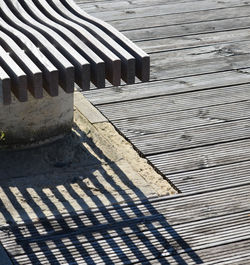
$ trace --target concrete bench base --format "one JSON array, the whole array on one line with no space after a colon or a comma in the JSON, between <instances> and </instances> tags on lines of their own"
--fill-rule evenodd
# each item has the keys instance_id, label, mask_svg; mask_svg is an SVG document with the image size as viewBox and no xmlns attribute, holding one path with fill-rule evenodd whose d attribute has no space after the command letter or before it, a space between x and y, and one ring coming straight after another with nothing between
<instances>
[{"instance_id":1,"label":"concrete bench base","mask_svg":"<svg viewBox=\"0 0 250 265\"><path fill-rule=\"evenodd\" d=\"M22 0L3 0L1 4L0 35L0 147L12 147L16 145L43 143L57 137L64 135L71 130L73 118L73 94L76 83L83 90L88 90L93 86L98 89L104 87L108 82L114 86L119 86L122 80L127 84L133 84L137 78L144 82L149 81L150 69L150 59L148 54L143 51L135 44L109 24L86 13L72 0L40 0L36 1Z\"/></svg>"},{"instance_id":2,"label":"concrete bench base","mask_svg":"<svg viewBox=\"0 0 250 265\"><path fill-rule=\"evenodd\" d=\"M36 99L30 95L28 102L20 102L13 96L11 105L6 105L0 104L0 135L4 135L4 139L0 139L0 148L16 145L20 145L39 144L44 141L48 142L65 135L66 134L71 131L73 119L73 94L67 94L59 87L59 95L53 98L45 93L43 99Z\"/></svg>"}]
</instances>

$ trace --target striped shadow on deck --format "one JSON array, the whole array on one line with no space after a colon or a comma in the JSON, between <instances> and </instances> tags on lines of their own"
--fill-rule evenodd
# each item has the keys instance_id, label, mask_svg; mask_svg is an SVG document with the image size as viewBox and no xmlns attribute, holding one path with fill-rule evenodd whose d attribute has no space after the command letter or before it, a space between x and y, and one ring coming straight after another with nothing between
<instances>
[{"instance_id":1,"label":"striped shadow on deck","mask_svg":"<svg viewBox=\"0 0 250 265\"><path fill-rule=\"evenodd\" d=\"M0 6L0 65L1 97L4 104L11 104L11 92L22 102L28 100L28 91L36 98L43 98L43 88L51 96L58 96L58 84L68 93L74 93L74 82L83 90L89 90L91 81L96 88L104 88L106 79L113 85L117 86L121 84L121 79L128 84L134 83L137 76L141 81L149 81L149 56L121 33L110 25L89 15L77 6L73 0L55 0L51 1L43 0L32 1L28 0L23 1L2 0Z\"/></svg>"},{"instance_id":2,"label":"striped shadow on deck","mask_svg":"<svg viewBox=\"0 0 250 265\"><path fill-rule=\"evenodd\" d=\"M219 189L208 192L192 193L142 201L96 209L65 216L61 218L51 218L23 224L6 225L0 228L1 242L8 253L14 264L138 264L182 264L186 265L197 264L247 264L250 258L249 209L249 201L250 183L229 189Z\"/></svg>"}]
</instances>

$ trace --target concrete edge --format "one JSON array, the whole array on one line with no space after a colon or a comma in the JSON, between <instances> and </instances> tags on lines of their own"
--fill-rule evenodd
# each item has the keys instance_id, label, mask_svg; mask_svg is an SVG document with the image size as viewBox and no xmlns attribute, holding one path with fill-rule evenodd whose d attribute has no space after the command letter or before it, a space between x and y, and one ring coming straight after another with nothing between
<instances>
[{"instance_id":1,"label":"concrete edge","mask_svg":"<svg viewBox=\"0 0 250 265\"><path fill-rule=\"evenodd\" d=\"M80 92L75 92L74 95L74 105L81 114L92 124L104 122L108 122L107 118L102 115Z\"/></svg>"}]
</instances>

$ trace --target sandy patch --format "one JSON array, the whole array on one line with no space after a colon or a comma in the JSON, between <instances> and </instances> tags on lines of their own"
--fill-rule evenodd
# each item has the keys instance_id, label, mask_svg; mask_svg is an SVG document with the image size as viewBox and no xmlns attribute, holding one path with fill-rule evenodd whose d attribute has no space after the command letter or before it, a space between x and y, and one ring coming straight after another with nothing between
<instances>
[{"instance_id":1,"label":"sandy patch","mask_svg":"<svg viewBox=\"0 0 250 265\"><path fill-rule=\"evenodd\" d=\"M149 165L145 159L141 158L133 148L114 128L109 122L90 123L79 111L75 109L75 123L71 134L49 145L45 145L39 148L9 152L5 151L0 151L0 225L13 222L19 222L57 215L61 215L96 207L106 206L138 199L154 197L176 193L174 189Z\"/></svg>"}]
</instances>

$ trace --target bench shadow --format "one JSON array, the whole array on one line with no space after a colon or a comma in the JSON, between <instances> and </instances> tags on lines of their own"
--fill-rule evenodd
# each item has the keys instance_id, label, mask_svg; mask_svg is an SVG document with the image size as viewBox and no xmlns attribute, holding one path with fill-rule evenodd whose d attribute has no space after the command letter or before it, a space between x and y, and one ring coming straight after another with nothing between
<instances>
[{"instance_id":1,"label":"bench shadow","mask_svg":"<svg viewBox=\"0 0 250 265\"><path fill-rule=\"evenodd\" d=\"M48 146L36 149L11 152L0 152L0 169L1 173L0 182L0 212L2 219L7 223L0 226L0 240L14 264L130 264L135 263L148 264L157 258L158 264L188 264L182 256L183 252L192 263L199 264L203 263L201 259L183 237L168 221L155 205L133 182L118 165L105 156L86 133L76 128L80 134L73 133L68 137ZM119 178L119 182L115 181L106 167L107 164ZM81 144L83 141L92 147L91 152ZM135 194L140 201L136 202L131 194ZM102 182L104 178L110 189ZM13 164L5 164L15 160ZM17 224L16 215L20 220ZM121 204L121 200L125 201L125 204ZM86 186L86 183L95 184ZM38 173L43 169L43 174ZM103 178L98 178L99 174Z\"/></svg>"}]
</instances>

